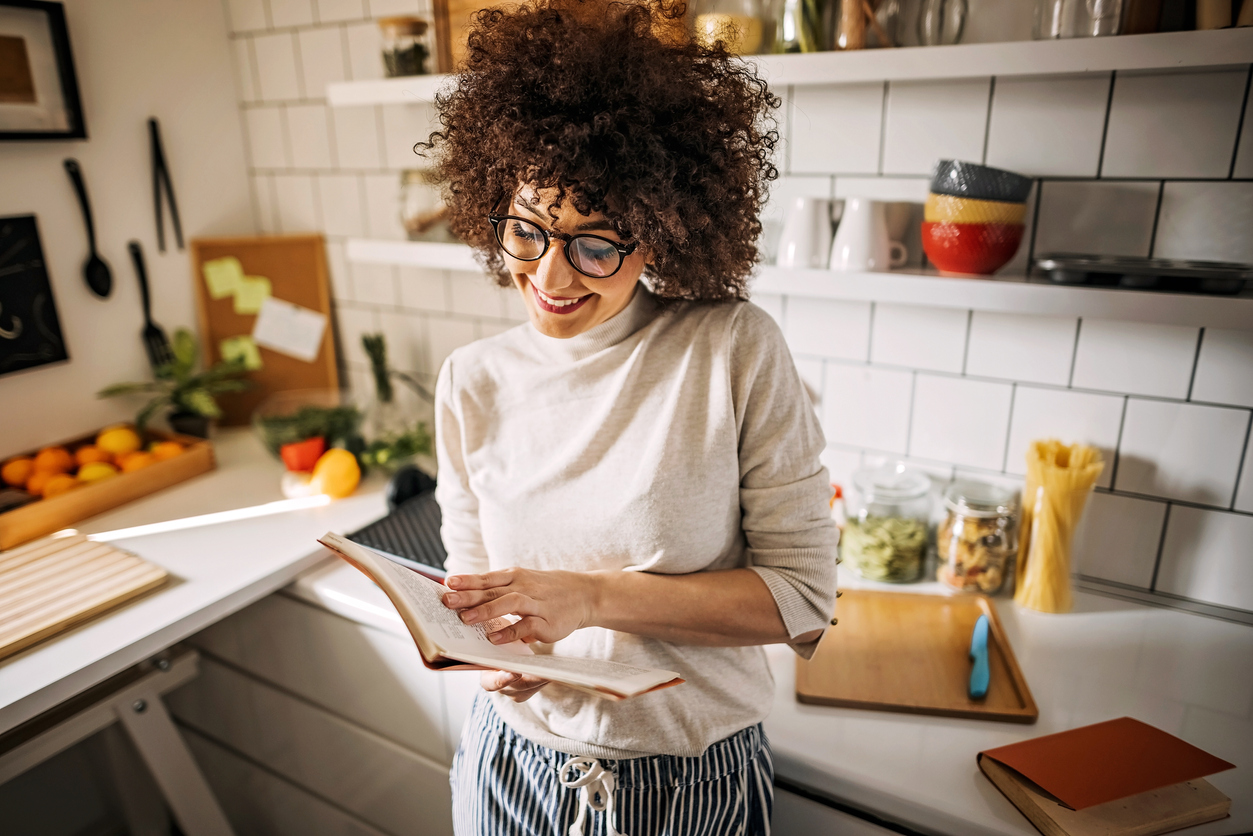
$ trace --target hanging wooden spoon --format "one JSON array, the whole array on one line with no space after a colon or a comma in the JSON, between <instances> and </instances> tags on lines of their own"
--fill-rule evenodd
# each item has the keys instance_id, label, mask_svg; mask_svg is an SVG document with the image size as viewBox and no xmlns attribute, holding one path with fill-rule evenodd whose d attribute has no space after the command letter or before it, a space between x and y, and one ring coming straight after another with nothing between
<instances>
[{"instance_id":1,"label":"hanging wooden spoon","mask_svg":"<svg viewBox=\"0 0 1253 836\"><path fill-rule=\"evenodd\" d=\"M93 218L79 163L74 158L66 158L64 162L64 166L75 188L83 214L88 236L90 255L84 266L84 274L88 287L99 297L106 298L110 295L113 283L109 265L97 254L96 247Z\"/></svg>"}]
</instances>

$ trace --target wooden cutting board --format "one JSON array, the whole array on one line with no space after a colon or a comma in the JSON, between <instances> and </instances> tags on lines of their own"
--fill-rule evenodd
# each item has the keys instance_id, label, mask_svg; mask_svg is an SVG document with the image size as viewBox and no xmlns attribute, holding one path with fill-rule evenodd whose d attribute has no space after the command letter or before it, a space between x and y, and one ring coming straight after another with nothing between
<instances>
[{"instance_id":1,"label":"wooden cutting board","mask_svg":"<svg viewBox=\"0 0 1253 836\"><path fill-rule=\"evenodd\" d=\"M811 661L798 660L796 679L797 699L804 703L1033 724L1039 713L994 609L984 595L947 596L855 590L844 591L838 606L838 625L828 630ZM982 613L989 615L989 659L991 678L986 698L972 701L967 695L971 665L969 650L974 624Z\"/></svg>"},{"instance_id":2,"label":"wooden cutting board","mask_svg":"<svg viewBox=\"0 0 1253 836\"><path fill-rule=\"evenodd\" d=\"M16 653L43 639L59 633L163 584L168 576L164 569L105 543L91 542L83 534L57 538L45 538L0 554L0 660Z\"/></svg>"}]
</instances>

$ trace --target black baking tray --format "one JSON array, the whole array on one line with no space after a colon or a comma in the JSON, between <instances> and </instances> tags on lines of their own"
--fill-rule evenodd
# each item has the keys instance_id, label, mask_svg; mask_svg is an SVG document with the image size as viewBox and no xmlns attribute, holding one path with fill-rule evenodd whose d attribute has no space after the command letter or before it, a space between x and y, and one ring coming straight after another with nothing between
<instances>
[{"instance_id":1,"label":"black baking tray","mask_svg":"<svg viewBox=\"0 0 1253 836\"><path fill-rule=\"evenodd\" d=\"M1227 262L1111 256L1065 253L1049 253L1035 259L1035 267L1055 283L1222 295L1236 295L1253 288L1253 265Z\"/></svg>"}]
</instances>

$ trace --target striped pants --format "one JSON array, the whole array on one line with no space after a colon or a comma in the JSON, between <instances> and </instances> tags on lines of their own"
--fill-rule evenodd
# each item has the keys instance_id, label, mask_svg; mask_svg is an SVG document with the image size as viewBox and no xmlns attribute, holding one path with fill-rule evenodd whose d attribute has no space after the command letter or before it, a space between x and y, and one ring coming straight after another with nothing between
<instances>
[{"instance_id":1,"label":"striped pants","mask_svg":"<svg viewBox=\"0 0 1253 836\"><path fill-rule=\"evenodd\" d=\"M702 756L689 758L663 755L621 760L578 758L538 745L517 734L499 718L486 694L478 694L451 769L454 828L456 836L726 836L769 836L773 796L773 766L769 745L759 723L710 746Z\"/></svg>"}]
</instances>

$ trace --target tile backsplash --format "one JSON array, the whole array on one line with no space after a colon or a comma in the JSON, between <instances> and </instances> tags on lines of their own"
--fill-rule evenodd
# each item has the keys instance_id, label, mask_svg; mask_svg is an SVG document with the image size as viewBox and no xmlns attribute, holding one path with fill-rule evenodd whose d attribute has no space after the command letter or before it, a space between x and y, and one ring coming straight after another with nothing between
<instances>
[{"instance_id":1,"label":"tile backsplash","mask_svg":"<svg viewBox=\"0 0 1253 836\"><path fill-rule=\"evenodd\" d=\"M1017 483L1029 441L1050 435L1099 446L1108 461L1076 542L1075 569L1082 585L1253 622L1253 330L1218 329L761 295L754 299L780 323L804 380L816 398L829 443L824 459L835 480L846 484L858 465L903 456L942 482L959 476ZM1253 261L1253 120L1247 66L1195 72L1149 72L865 83L782 89L780 178L764 216L766 256L772 252L786 198L802 195L922 203L935 159L955 157L1011 168L1036 177L1023 246L1006 271L1023 270L1034 252L1069 251ZM519 300L472 273L347 262L344 245L349 237L403 239L397 211L400 171L419 164L412 147L432 129L433 111L429 104L329 108L326 84L383 77L376 17L431 11L427 0L227 0L240 106L243 110L256 224L262 232L322 231L327 237L341 355L353 385L369 386L359 335L383 330L396 366L431 380L450 350L526 320ZM915 265L921 263L911 217L897 218Z\"/></svg>"}]
</instances>

